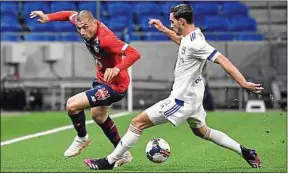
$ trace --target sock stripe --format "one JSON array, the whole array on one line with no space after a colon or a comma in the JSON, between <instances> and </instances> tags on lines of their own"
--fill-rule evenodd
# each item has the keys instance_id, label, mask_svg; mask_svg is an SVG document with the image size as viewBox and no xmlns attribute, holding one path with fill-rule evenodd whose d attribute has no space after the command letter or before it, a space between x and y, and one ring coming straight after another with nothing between
<instances>
[{"instance_id":1,"label":"sock stripe","mask_svg":"<svg viewBox=\"0 0 288 174\"><path fill-rule=\"evenodd\" d=\"M131 124L130 123L129 129L130 131L138 135L141 135L142 131L138 129Z\"/></svg>"}]
</instances>

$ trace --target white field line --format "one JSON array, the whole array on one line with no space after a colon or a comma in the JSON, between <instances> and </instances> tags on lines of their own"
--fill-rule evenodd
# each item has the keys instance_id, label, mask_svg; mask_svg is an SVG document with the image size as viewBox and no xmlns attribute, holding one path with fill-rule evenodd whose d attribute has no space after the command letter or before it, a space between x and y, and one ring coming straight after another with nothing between
<instances>
[{"instance_id":1,"label":"white field line","mask_svg":"<svg viewBox=\"0 0 288 174\"><path fill-rule=\"evenodd\" d=\"M2 146L15 143L18 142L29 139L46 135L59 132L62 131L74 128L73 125L66 125L68 126L64 126L57 128L52 129L45 131L39 132L37 133L24 136L16 138L15 138L1 142L1 146ZM121 112L123 113L119 113L111 115L111 118L115 118L124 116L130 113L131 112ZM94 123L94 120L88 120L90 121L86 121L86 125Z\"/></svg>"}]
</instances>

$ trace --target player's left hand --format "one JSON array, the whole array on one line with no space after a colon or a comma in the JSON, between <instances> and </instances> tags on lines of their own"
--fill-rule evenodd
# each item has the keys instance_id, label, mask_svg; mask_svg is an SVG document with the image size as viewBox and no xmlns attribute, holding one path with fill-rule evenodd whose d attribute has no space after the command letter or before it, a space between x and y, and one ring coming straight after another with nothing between
<instances>
[{"instance_id":1,"label":"player's left hand","mask_svg":"<svg viewBox=\"0 0 288 174\"><path fill-rule=\"evenodd\" d=\"M108 68L105 70L104 77L105 82L110 82L113 78L119 74L120 70L119 68L115 67L113 68Z\"/></svg>"},{"instance_id":2,"label":"player's left hand","mask_svg":"<svg viewBox=\"0 0 288 174\"><path fill-rule=\"evenodd\" d=\"M245 82L245 83L240 85L248 92L257 93L261 93L264 89L261 84L257 84L250 82Z\"/></svg>"}]
</instances>

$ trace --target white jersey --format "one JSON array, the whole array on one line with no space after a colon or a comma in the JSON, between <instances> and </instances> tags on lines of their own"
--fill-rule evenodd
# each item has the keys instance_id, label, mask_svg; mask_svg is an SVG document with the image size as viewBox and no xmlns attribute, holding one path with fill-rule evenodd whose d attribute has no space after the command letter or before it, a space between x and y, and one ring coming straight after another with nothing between
<instances>
[{"instance_id":1,"label":"white jersey","mask_svg":"<svg viewBox=\"0 0 288 174\"><path fill-rule=\"evenodd\" d=\"M188 35L182 38L178 53L178 58L175 66L174 75L174 81L173 88L171 94L173 97L191 103L194 96L200 93L204 93L204 84L201 76L203 67L207 59L213 61L217 58L220 54L216 49L206 42L205 38L199 28L197 28ZM197 89L197 85L203 87Z\"/></svg>"}]
</instances>

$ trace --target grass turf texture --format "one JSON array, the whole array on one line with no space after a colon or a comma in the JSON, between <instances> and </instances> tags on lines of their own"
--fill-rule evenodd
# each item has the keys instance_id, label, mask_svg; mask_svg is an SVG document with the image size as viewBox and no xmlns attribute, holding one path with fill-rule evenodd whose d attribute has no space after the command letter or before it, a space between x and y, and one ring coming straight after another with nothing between
<instances>
[{"instance_id":1,"label":"grass turf texture","mask_svg":"<svg viewBox=\"0 0 288 174\"><path fill-rule=\"evenodd\" d=\"M263 163L263 167L259 169L253 169L239 156L235 153L220 147L210 142L202 140L192 134L186 123L176 128L169 124L165 124L146 130L141 137L135 147L131 149L134 158L133 162L120 168L104 172L287 172L287 166L286 149L287 145L286 134L287 130L286 125L286 113L272 112L259 114L235 112L214 112L207 115L207 124L211 127L222 131L245 146L255 148L262 159ZM84 164L83 159L89 157L104 157L113 150L113 147L97 125L92 124L87 127L92 143L79 156L69 159L63 158L63 153L72 141L75 135L75 130L72 129L56 133L19 142L1 147L1 172L96 172L91 170ZM22 116L8 116L1 117L1 141L65 125L70 124L69 118L62 112L47 112L43 113L33 113ZM165 163L159 164L154 164L147 159L144 153L146 144L149 140L156 137L161 137L169 142L171 149L171 156ZM129 125L131 119L135 114L130 115L114 119L122 136L125 133Z\"/></svg>"}]
</instances>

